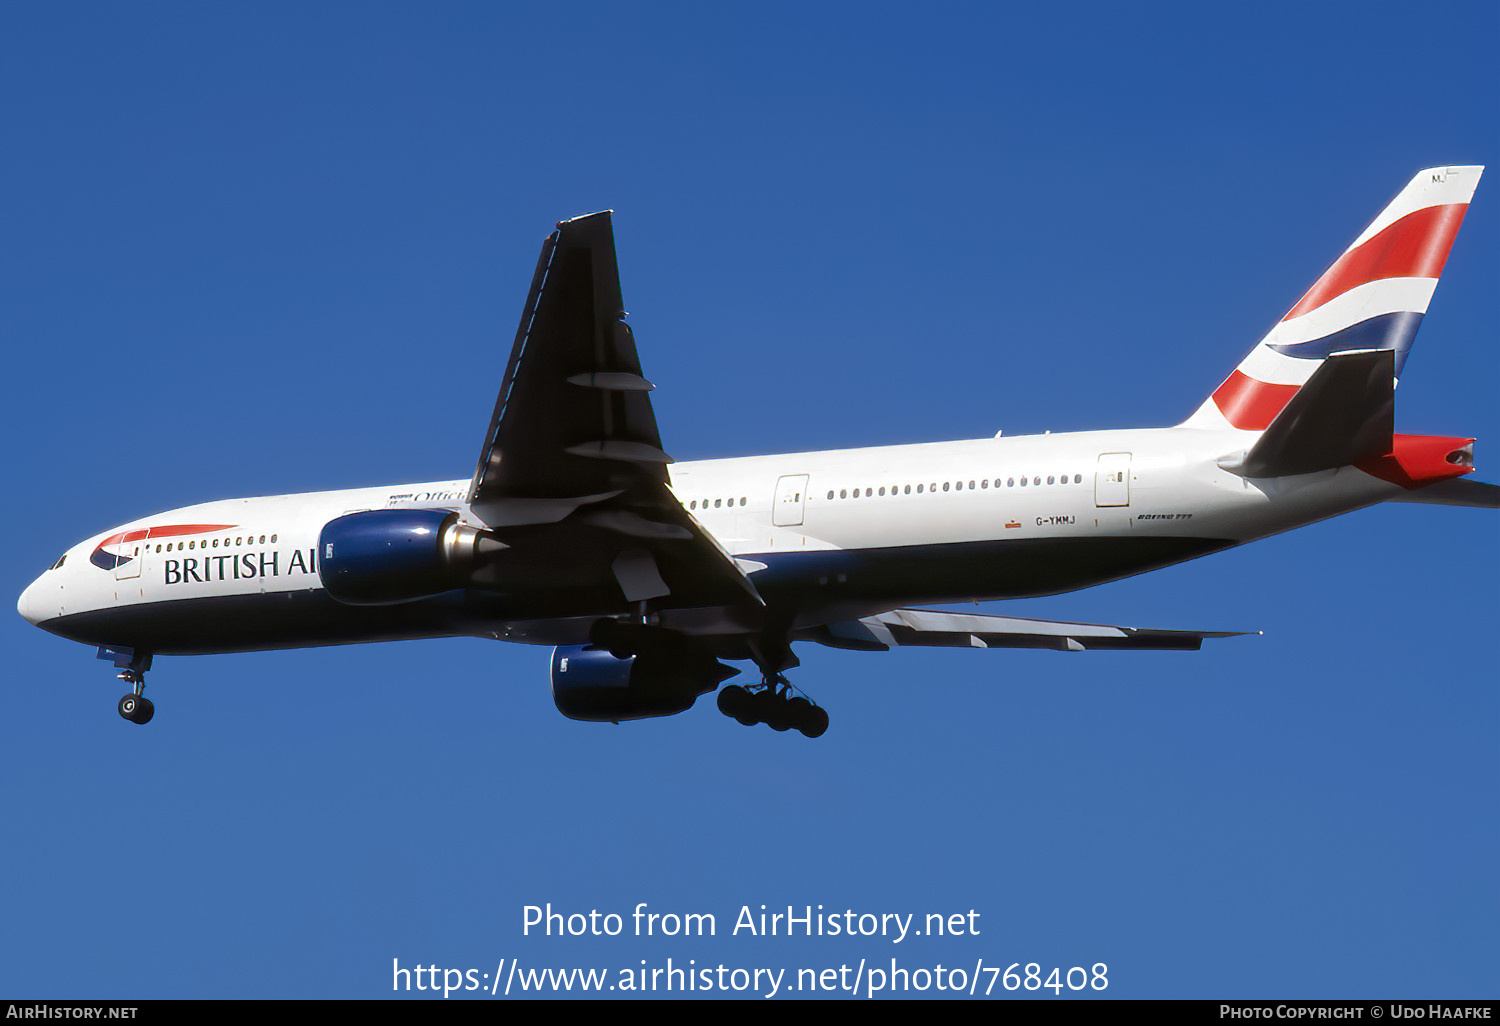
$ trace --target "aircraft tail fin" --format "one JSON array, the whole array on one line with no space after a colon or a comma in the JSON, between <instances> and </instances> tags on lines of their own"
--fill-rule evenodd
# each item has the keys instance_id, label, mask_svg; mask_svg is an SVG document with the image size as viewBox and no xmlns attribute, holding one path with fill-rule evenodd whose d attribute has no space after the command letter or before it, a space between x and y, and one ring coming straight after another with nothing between
<instances>
[{"instance_id":1,"label":"aircraft tail fin","mask_svg":"<svg viewBox=\"0 0 1500 1026\"><path fill-rule=\"evenodd\" d=\"M1395 197L1182 426L1193 428L1225 428L1266 431L1332 356L1353 351L1391 352L1392 380L1398 378L1483 170L1481 165L1422 169ZM1347 386L1348 369L1338 372L1336 387L1329 377L1322 386L1341 393Z\"/></svg>"}]
</instances>

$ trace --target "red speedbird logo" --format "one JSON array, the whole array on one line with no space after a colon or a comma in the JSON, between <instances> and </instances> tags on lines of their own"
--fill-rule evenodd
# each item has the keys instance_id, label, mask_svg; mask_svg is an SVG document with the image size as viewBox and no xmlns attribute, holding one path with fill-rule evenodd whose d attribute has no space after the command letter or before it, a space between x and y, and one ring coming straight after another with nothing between
<instances>
[{"instance_id":1,"label":"red speedbird logo","mask_svg":"<svg viewBox=\"0 0 1500 1026\"><path fill-rule=\"evenodd\" d=\"M101 569L110 571L135 559L139 543L144 541L209 533L233 529L238 525L208 524L158 526L121 532L103 539L90 555L90 562Z\"/></svg>"}]
</instances>

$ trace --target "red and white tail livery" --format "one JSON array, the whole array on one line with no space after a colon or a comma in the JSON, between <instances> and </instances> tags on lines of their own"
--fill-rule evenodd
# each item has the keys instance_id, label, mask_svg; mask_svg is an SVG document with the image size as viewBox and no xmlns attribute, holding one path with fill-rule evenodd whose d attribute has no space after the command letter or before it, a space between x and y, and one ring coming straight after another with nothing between
<instances>
[{"instance_id":1,"label":"red and white tail livery","mask_svg":"<svg viewBox=\"0 0 1500 1026\"><path fill-rule=\"evenodd\" d=\"M1398 378L1484 169L1479 166L1434 167L1420 171L1353 242L1186 422L1185 427L1264 430L1325 358L1338 352L1392 350Z\"/></svg>"}]
</instances>

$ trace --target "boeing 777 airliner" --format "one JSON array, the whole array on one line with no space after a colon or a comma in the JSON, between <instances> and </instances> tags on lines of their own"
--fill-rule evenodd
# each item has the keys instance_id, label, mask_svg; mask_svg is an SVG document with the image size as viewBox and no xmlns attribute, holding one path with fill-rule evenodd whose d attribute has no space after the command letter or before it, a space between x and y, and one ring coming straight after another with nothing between
<instances>
[{"instance_id":1,"label":"boeing 777 airliner","mask_svg":"<svg viewBox=\"0 0 1500 1026\"><path fill-rule=\"evenodd\" d=\"M574 719L612 721L680 713L737 672L723 661L753 660L761 681L719 690L719 709L742 722L821 735L829 717L787 682L796 641L869 651L908 645L1056 649L1195 649L1218 633L1057 622L915 607L1063 593L1159 568L1387 500L1496 507L1499 488L1462 479L1472 472L1472 438L1396 434L1393 390L1483 169L1467 166L1421 170L1183 424L1174 427L996 438L673 464L664 448L622 300L609 212L567 220L545 241L474 476L461 480L208 502L115 526L72 547L20 595L20 614L47 631L96 647L134 689L119 700L119 715L143 725L154 713L142 691L153 657L464 635L555 646L551 678L556 707Z\"/></svg>"}]
</instances>

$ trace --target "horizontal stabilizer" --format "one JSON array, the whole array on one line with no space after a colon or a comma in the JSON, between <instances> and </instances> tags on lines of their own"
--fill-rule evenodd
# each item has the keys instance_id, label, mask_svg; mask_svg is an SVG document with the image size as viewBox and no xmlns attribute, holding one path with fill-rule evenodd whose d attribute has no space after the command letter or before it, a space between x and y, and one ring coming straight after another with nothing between
<instances>
[{"instance_id":1,"label":"horizontal stabilizer","mask_svg":"<svg viewBox=\"0 0 1500 1026\"><path fill-rule=\"evenodd\" d=\"M1394 433L1395 354L1389 349L1335 354L1328 357L1289 401L1239 463L1220 463L1227 469L1246 477L1275 477L1305 474L1350 465L1391 452Z\"/></svg>"},{"instance_id":2,"label":"horizontal stabilizer","mask_svg":"<svg viewBox=\"0 0 1500 1026\"><path fill-rule=\"evenodd\" d=\"M878 651L896 647L1024 648L1081 651L1096 649L1197 650L1204 639L1237 636L1252 632L1208 632L1146 629L1001 616L914 609L897 609L858 620L824 625L818 632L805 634L805 640L814 640L831 647Z\"/></svg>"},{"instance_id":3,"label":"horizontal stabilizer","mask_svg":"<svg viewBox=\"0 0 1500 1026\"><path fill-rule=\"evenodd\" d=\"M1390 501L1488 508L1500 508L1500 485L1464 479L1451 479L1402 493Z\"/></svg>"}]
</instances>

